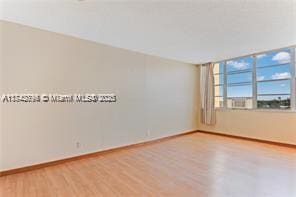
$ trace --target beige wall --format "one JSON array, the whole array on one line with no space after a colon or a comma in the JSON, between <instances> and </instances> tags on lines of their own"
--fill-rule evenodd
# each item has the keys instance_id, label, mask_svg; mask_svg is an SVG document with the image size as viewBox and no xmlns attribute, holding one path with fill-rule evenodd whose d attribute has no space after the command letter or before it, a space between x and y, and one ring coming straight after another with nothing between
<instances>
[{"instance_id":1,"label":"beige wall","mask_svg":"<svg viewBox=\"0 0 296 197\"><path fill-rule=\"evenodd\" d=\"M237 110L217 110L217 124L214 126L207 126L200 123L198 127L201 130L216 132L221 133L247 137L285 143L296 144L296 112L281 112L277 111Z\"/></svg>"},{"instance_id":2,"label":"beige wall","mask_svg":"<svg viewBox=\"0 0 296 197\"><path fill-rule=\"evenodd\" d=\"M197 98L198 70L196 66L179 62L141 54L111 47L53 33L2 21L0 30L1 48L1 93L58 93L62 94L83 93L115 93L119 99L117 103L107 104L1 104L0 151L0 170L5 170L58 159L139 142L170 135L197 128ZM76 148L76 142L80 142L82 147Z\"/></svg>"}]
</instances>

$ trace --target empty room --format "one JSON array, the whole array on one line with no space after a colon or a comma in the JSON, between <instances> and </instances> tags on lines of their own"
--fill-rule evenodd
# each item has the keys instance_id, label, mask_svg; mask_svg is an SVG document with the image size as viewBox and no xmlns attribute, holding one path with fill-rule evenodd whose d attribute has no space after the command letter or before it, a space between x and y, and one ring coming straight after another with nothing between
<instances>
[{"instance_id":1,"label":"empty room","mask_svg":"<svg viewBox=\"0 0 296 197\"><path fill-rule=\"evenodd\" d=\"M110 197L114 196L133 197L159 196L198 197L296 197L296 0L0 0L0 197Z\"/></svg>"}]
</instances>

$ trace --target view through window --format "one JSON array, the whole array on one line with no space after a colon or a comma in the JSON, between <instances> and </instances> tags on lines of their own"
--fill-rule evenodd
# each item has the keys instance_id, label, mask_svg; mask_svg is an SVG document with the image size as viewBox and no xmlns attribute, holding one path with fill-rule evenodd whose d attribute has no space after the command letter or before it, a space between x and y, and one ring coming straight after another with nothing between
<instances>
[{"instance_id":1,"label":"view through window","mask_svg":"<svg viewBox=\"0 0 296 197\"><path fill-rule=\"evenodd\" d=\"M227 74L226 72L227 82L227 107L230 108L247 108L251 109L253 105L253 86L252 88L253 64L254 60L252 56L248 57L247 57L226 61L226 66Z\"/></svg>"},{"instance_id":2,"label":"view through window","mask_svg":"<svg viewBox=\"0 0 296 197\"><path fill-rule=\"evenodd\" d=\"M224 63L216 63L214 66L214 74L215 92L215 106L220 108L224 106L224 72Z\"/></svg>"},{"instance_id":3,"label":"view through window","mask_svg":"<svg viewBox=\"0 0 296 197\"><path fill-rule=\"evenodd\" d=\"M295 47L294 47L243 57L215 63L214 68L215 92L215 106L218 108L229 108L233 109L237 108L242 109L252 109L256 108L261 109L295 109L296 92L295 57Z\"/></svg>"}]
</instances>

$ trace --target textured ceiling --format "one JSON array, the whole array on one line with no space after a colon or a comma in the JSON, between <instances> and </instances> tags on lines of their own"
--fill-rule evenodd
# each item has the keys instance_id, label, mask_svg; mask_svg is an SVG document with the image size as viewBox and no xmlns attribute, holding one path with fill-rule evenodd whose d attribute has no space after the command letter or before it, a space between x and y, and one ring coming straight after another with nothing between
<instances>
[{"instance_id":1,"label":"textured ceiling","mask_svg":"<svg viewBox=\"0 0 296 197\"><path fill-rule=\"evenodd\" d=\"M0 16L4 20L14 22L85 39L114 46L144 53L192 63L200 63L225 59L262 51L279 48L296 44L296 0L215 0L180 1L159 0L115 1L111 0L105 1L86 0L82 1L74 0L41 0L37 1L21 0L1 0Z\"/></svg>"}]
</instances>

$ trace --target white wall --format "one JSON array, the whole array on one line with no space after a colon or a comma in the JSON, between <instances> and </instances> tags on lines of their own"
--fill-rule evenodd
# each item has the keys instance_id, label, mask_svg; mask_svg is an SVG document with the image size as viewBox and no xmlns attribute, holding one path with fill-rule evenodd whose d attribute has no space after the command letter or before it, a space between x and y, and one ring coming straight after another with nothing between
<instances>
[{"instance_id":1,"label":"white wall","mask_svg":"<svg viewBox=\"0 0 296 197\"><path fill-rule=\"evenodd\" d=\"M296 112L271 111L245 110L217 110L216 116L217 118L217 122L215 126L210 126L204 125L199 122L198 128L201 130L233 135L266 140L277 142L292 144L296 144Z\"/></svg>"},{"instance_id":2,"label":"white wall","mask_svg":"<svg viewBox=\"0 0 296 197\"><path fill-rule=\"evenodd\" d=\"M116 93L119 102L111 104L39 104L35 103L27 104L1 104L0 151L0 170L6 170L20 167L64 158L124 145L175 134L180 132L197 128L198 117L197 113L198 69L192 65L128 51L32 28L2 21L0 30L1 48L1 93L58 93L62 94L83 93ZM81 147L76 149L76 142L81 142ZM146 136L149 129L150 135Z\"/></svg>"}]
</instances>

